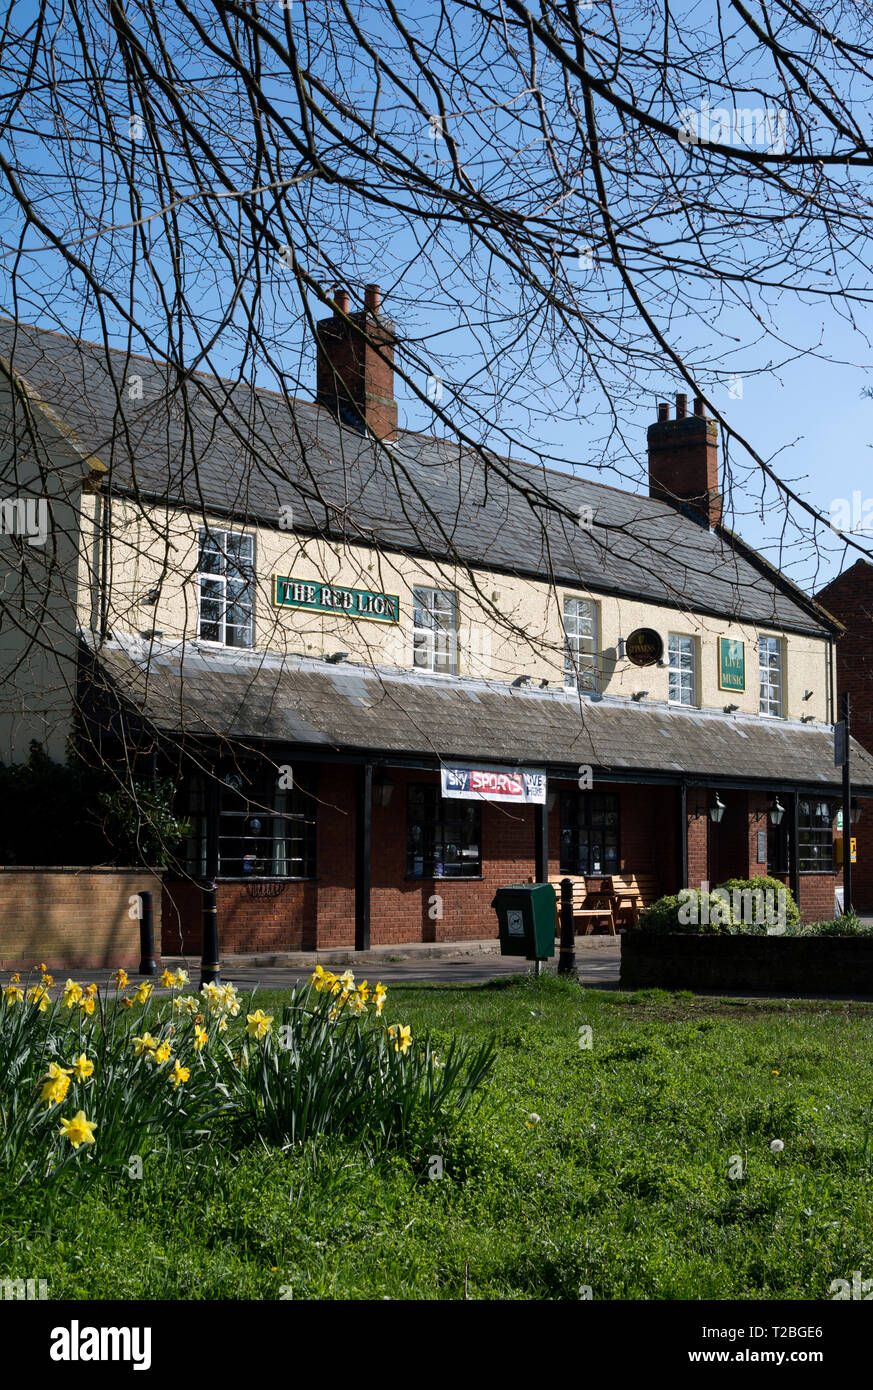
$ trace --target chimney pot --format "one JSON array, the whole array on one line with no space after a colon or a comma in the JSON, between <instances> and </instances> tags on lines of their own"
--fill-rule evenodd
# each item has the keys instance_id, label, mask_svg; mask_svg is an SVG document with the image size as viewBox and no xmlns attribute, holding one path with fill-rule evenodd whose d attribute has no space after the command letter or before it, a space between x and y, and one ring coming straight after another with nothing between
<instances>
[{"instance_id":1,"label":"chimney pot","mask_svg":"<svg viewBox=\"0 0 873 1390\"><path fill-rule=\"evenodd\" d=\"M669 420L669 404L665 402L660 402L658 405L658 422L664 422Z\"/></svg>"},{"instance_id":2,"label":"chimney pot","mask_svg":"<svg viewBox=\"0 0 873 1390\"><path fill-rule=\"evenodd\" d=\"M694 400L694 415L698 417L706 417L706 411L704 401L701 396L697 395Z\"/></svg>"},{"instance_id":3,"label":"chimney pot","mask_svg":"<svg viewBox=\"0 0 873 1390\"><path fill-rule=\"evenodd\" d=\"M658 422L650 425L648 431L648 464L650 496L664 500L683 511L695 513L711 527L720 523L722 514L722 500L719 487L717 432L715 422L704 418L703 401L698 395L694 402L694 419L687 418L687 396L683 393L676 393L676 420L670 421L668 404L658 403Z\"/></svg>"},{"instance_id":4,"label":"chimney pot","mask_svg":"<svg viewBox=\"0 0 873 1390\"><path fill-rule=\"evenodd\" d=\"M395 325L379 313L381 297L378 285L365 285L364 310L349 312L349 291L337 284L332 291L334 315L316 324L317 367L316 401L345 425L362 433L370 433L385 441L397 437L398 413L394 393L394 357L396 342Z\"/></svg>"},{"instance_id":5,"label":"chimney pot","mask_svg":"<svg viewBox=\"0 0 873 1390\"><path fill-rule=\"evenodd\" d=\"M676 420L683 419L687 416L687 395L683 393L676 393Z\"/></svg>"}]
</instances>

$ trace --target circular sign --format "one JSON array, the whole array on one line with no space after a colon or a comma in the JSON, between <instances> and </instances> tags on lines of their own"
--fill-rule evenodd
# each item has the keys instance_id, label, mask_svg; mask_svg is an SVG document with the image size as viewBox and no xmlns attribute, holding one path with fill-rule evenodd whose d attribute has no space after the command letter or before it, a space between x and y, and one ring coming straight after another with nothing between
<instances>
[{"instance_id":1,"label":"circular sign","mask_svg":"<svg viewBox=\"0 0 873 1390\"><path fill-rule=\"evenodd\" d=\"M654 665L662 658L664 649L663 641L657 631L649 628L641 628L633 631L625 641L625 652L627 657L634 665L642 667Z\"/></svg>"}]
</instances>

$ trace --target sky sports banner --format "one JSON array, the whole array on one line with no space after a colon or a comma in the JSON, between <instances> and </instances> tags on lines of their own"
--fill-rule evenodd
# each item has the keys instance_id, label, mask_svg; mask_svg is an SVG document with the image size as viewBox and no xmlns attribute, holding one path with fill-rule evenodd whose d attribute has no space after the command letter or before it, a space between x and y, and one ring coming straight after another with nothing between
<instances>
[{"instance_id":1,"label":"sky sports banner","mask_svg":"<svg viewBox=\"0 0 873 1390\"><path fill-rule=\"evenodd\" d=\"M444 764L441 769L442 789L443 798L457 799L490 800L520 804L536 803L543 804L546 800L546 771L536 769L513 769L490 765L474 765Z\"/></svg>"}]
</instances>

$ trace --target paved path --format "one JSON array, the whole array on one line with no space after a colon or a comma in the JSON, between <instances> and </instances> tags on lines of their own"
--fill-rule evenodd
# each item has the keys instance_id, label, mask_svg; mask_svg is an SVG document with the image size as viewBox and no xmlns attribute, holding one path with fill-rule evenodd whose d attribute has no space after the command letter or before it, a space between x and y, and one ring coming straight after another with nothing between
<instances>
[{"instance_id":1,"label":"paved path","mask_svg":"<svg viewBox=\"0 0 873 1390\"><path fill-rule=\"evenodd\" d=\"M339 972L350 967L358 979L380 980L386 984L422 981L457 982L483 982L500 976L529 973L534 966L524 958L499 956L491 941L467 943L453 948L450 943L440 946L381 948L357 955L352 952L289 953L285 956L230 957L222 962L221 980L232 982L241 989L289 989L309 978L317 963ZM577 942L577 972L583 984L612 988L618 984L620 965L620 941L597 937ZM52 993L57 993L68 977L84 984L93 981L103 988L112 982L114 970L67 970L49 967L56 983ZM170 970L185 967L191 979L185 991L196 990L199 982L199 960L192 957L163 957L161 964ZM131 985L136 986L144 977L128 969ZM11 971L0 972L0 986L7 984ZM545 969L556 972L557 954ZM166 993L155 978L155 993ZM36 983L38 973L28 983Z\"/></svg>"}]
</instances>

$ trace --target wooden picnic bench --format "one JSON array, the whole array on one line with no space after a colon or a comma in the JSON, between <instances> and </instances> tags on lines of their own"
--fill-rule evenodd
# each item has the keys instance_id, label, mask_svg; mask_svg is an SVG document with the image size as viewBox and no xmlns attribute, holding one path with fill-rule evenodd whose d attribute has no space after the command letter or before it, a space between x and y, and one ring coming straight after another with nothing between
<instances>
[{"instance_id":1,"label":"wooden picnic bench","mask_svg":"<svg viewBox=\"0 0 873 1390\"><path fill-rule=\"evenodd\" d=\"M613 907L607 896L602 893L591 895L585 877L574 877L570 875L550 876L549 882L555 887L557 898L558 932L560 929L561 884L564 878L571 878L573 885L573 908L574 930L578 919L585 924L584 933L591 935L595 922L599 921L607 924L610 934L616 935L616 927Z\"/></svg>"},{"instance_id":2,"label":"wooden picnic bench","mask_svg":"<svg viewBox=\"0 0 873 1390\"><path fill-rule=\"evenodd\" d=\"M638 924L641 911L656 901L659 895L659 884L655 874L631 874L617 875L613 874L612 879L612 887L615 900L614 912L619 925L635 928Z\"/></svg>"}]
</instances>

